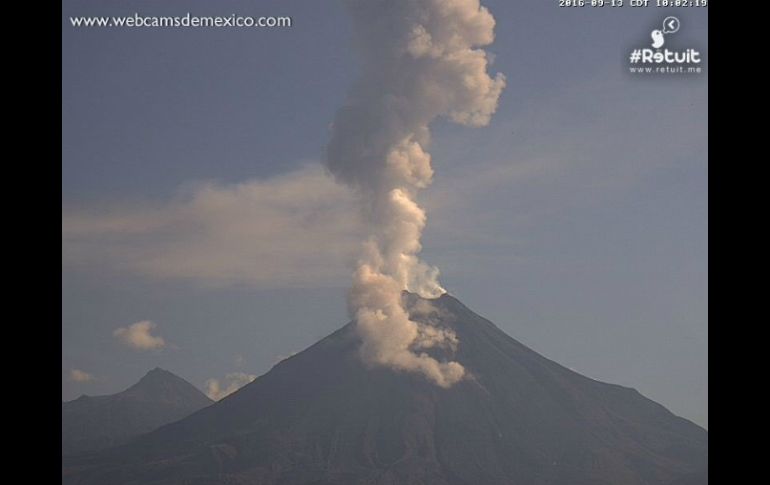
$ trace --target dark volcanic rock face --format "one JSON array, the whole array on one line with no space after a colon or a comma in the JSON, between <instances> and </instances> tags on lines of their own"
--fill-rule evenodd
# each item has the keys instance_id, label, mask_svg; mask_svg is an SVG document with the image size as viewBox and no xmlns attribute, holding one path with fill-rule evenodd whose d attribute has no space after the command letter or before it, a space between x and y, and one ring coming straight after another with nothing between
<instances>
[{"instance_id":1,"label":"dark volcanic rock face","mask_svg":"<svg viewBox=\"0 0 770 485\"><path fill-rule=\"evenodd\" d=\"M113 395L101 396L82 396L76 400L62 403L62 455L80 452L97 450L125 443L130 439L187 416L213 403L209 398L191 384L168 371L157 368L148 373L136 384L124 391Z\"/></svg>"},{"instance_id":2,"label":"dark volcanic rock face","mask_svg":"<svg viewBox=\"0 0 770 485\"><path fill-rule=\"evenodd\" d=\"M118 485L131 484L429 485L638 485L674 483L678 480L707 476L708 437L705 429L677 416L632 389L591 380L546 359L509 336L447 295L427 302L408 295L415 319L430 319L457 332L459 347L448 355L465 366L470 376L450 389L442 389L418 375L364 366L357 356L358 338L351 323L304 351L277 364L271 371L218 403L122 446L96 455L64 460L63 483Z\"/></svg>"}]
</instances>

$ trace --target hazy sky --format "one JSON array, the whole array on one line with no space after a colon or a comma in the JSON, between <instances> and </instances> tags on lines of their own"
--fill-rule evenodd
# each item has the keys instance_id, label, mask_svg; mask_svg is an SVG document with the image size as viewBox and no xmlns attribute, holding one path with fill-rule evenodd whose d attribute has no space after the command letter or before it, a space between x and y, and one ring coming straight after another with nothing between
<instances>
[{"instance_id":1,"label":"hazy sky","mask_svg":"<svg viewBox=\"0 0 770 485\"><path fill-rule=\"evenodd\" d=\"M349 19L340 3L311 1L126 2L68 1L63 4L63 212L62 399L119 391L158 365L205 389L207 379L262 374L276 361L302 349L347 322L344 297L360 232L351 195L327 178L319 166L334 115L357 73ZM556 0L484 1L497 20L493 72L504 72L508 82L490 126L476 129L436 122L432 147L434 184L420 196L429 213L422 258L442 269L442 284L465 304L535 350L592 378L629 386L703 426L708 424L707 373L707 77L632 78L626 71L629 48L649 44L649 33L672 11L654 8L558 8ZM295 25L287 29L74 29L67 18L76 15L182 15L290 15ZM673 11L682 21L676 44L700 48L707 58L707 9Z\"/></svg>"}]
</instances>

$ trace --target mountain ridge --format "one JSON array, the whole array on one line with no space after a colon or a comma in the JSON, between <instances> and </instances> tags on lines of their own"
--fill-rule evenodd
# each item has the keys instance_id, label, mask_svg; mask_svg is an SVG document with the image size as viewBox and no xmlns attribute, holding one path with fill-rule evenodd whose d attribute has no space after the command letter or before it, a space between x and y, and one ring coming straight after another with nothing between
<instances>
[{"instance_id":1,"label":"mountain ridge","mask_svg":"<svg viewBox=\"0 0 770 485\"><path fill-rule=\"evenodd\" d=\"M270 371L221 401L124 445L93 456L70 460L63 467L63 483L98 484L145 483L235 483L272 485L337 484L384 485L388 484L453 485L481 483L492 485L641 485L666 484L703 473L708 461L708 432L629 388L591 379L562 366L523 345L449 295L430 301L406 294L405 303L414 319L455 331L459 341L457 349L434 350L435 358L457 360L466 367L469 376L449 389L440 388L419 375L363 365L358 356L359 341L353 321L299 353L276 364Z\"/></svg>"}]
</instances>

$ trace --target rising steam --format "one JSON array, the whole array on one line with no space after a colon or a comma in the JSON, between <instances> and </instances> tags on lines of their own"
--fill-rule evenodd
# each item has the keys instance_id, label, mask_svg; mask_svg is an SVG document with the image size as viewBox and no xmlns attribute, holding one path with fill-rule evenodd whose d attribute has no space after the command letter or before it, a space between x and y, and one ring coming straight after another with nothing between
<instances>
[{"instance_id":1,"label":"rising steam","mask_svg":"<svg viewBox=\"0 0 770 485\"><path fill-rule=\"evenodd\" d=\"M346 0L346 4L352 14L356 44L360 48L363 73L350 92L346 104L336 115L325 164L336 178L354 188L360 197L370 234L358 263L348 304L362 339L361 355L367 363L421 373L442 387L449 387L461 379L466 371L458 362L440 362L423 351L431 347L455 347L458 340L453 332L412 321L402 303L402 290L408 290L426 298L435 298L445 292L438 282L438 270L419 260L421 235L426 223L425 211L415 202L417 192L430 184L433 174L427 149L430 141L429 122L442 115L458 123L473 126L487 125L506 81L501 73L492 78L487 74L488 56L480 48L493 42L494 17L476 0Z\"/></svg>"}]
</instances>

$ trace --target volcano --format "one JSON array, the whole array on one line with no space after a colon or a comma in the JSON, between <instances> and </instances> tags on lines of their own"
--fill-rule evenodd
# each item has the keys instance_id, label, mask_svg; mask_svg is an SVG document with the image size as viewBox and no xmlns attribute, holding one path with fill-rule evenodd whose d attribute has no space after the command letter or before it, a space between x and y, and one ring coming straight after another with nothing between
<instances>
[{"instance_id":1,"label":"volcano","mask_svg":"<svg viewBox=\"0 0 770 485\"><path fill-rule=\"evenodd\" d=\"M135 384L124 391L112 395L94 396L82 396L75 400L62 403L62 455L88 451L92 451L122 444L135 437L153 430L162 425L177 421L214 402L190 383L170 372L159 368L150 371Z\"/></svg>"},{"instance_id":2,"label":"volcano","mask_svg":"<svg viewBox=\"0 0 770 485\"><path fill-rule=\"evenodd\" d=\"M455 331L460 343L456 348L434 350L433 357L461 362L468 376L448 389L439 387L419 375L363 365L358 353L360 341L352 322L300 353L278 363L269 372L224 399L181 420L162 427L123 446L63 460L63 484L106 484L398 485L640 485L686 483L707 484L708 434L702 427L675 415L631 388L595 381L557 364L521 344L447 294L429 301L406 293L405 303L413 319Z\"/></svg>"}]
</instances>

